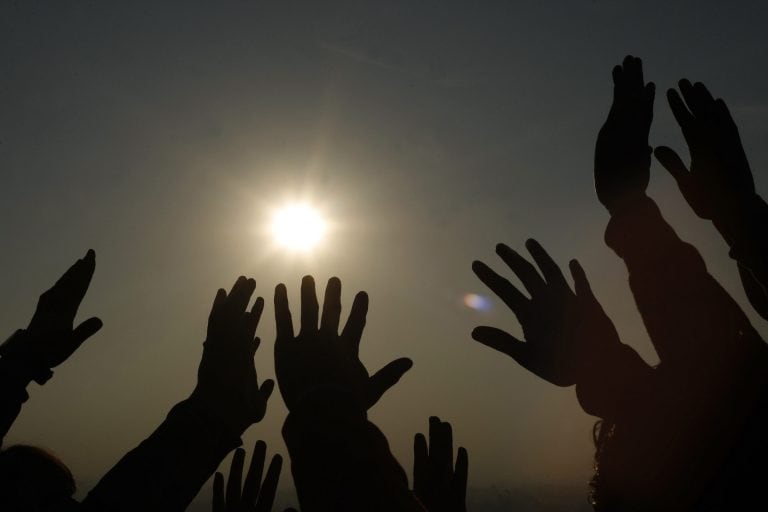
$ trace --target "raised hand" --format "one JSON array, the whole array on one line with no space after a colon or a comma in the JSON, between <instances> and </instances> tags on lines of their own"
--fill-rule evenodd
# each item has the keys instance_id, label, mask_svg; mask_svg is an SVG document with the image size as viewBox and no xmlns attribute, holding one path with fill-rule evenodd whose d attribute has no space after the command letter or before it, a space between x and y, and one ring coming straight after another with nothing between
<instances>
[{"instance_id":1,"label":"raised hand","mask_svg":"<svg viewBox=\"0 0 768 512\"><path fill-rule=\"evenodd\" d=\"M424 435L420 433L416 434L414 441L414 458L413 481L414 492L426 509L431 512L466 512L466 494L468 467L468 457L466 449L460 446L454 467L453 460L453 450L452 429L450 423L441 421L438 417L429 417L429 446Z\"/></svg>"},{"instance_id":2,"label":"raised hand","mask_svg":"<svg viewBox=\"0 0 768 512\"><path fill-rule=\"evenodd\" d=\"M259 339L254 336L264 305L263 298L257 298L249 311L248 306L256 285L255 281L241 276L237 280L228 295L223 288L217 292L209 318L207 336L198 373L198 382L191 398L222 420L238 436L252 424L261 420L265 414L267 401L274 388L274 381L266 380L259 388L254 361L255 353L259 345Z\"/></svg>"},{"instance_id":3,"label":"raised hand","mask_svg":"<svg viewBox=\"0 0 768 512\"><path fill-rule=\"evenodd\" d=\"M341 313L341 281L334 277L329 280L326 288L322 314L318 328L319 307L316 295L314 278L305 275L301 285L301 330L295 336L285 285L277 285L275 292L275 310L277 329L277 336L275 344L275 369L280 390L288 410L293 410L302 399L314 390L328 388L339 390L349 394L364 411L373 406L389 388L393 386L412 365L411 359L401 358L393 361L371 376L359 359L359 346L365 324L369 298L365 292L359 292L355 297L348 320L341 333L338 333Z\"/></svg>"},{"instance_id":4,"label":"raised hand","mask_svg":"<svg viewBox=\"0 0 768 512\"><path fill-rule=\"evenodd\" d=\"M607 120L600 130L596 146L595 161L595 183L598 199L609 211L614 212L624 204L635 197L643 195L648 185L651 149L648 144L648 137L653 115L653 105L655 93L654 83L645 83L643 77L642 60L628 55L621 66L616 66L613 70L614 92L612 105Z\"/></svg>"},{"instance_id":5,"label":"raised hand","mask_svg":"<svg viewBox=\"0 0 768 512\"><path fill-rule=\"evenodd\" d=\"M213 512L271 512L282 467L282 457L277 454L273 456L263 481L262 476L266 455L266 444L260 439L255 445L248 471L243 483L242 478L245 455L245 451L239 447L234 453L231 464L228 483L225 490L223 474L219 472L215 473L213 491Z\"/></svg>"},{"instance_id":6,"label":"raised hand","mask_svg":"<svg viewBox=\"0 0 768 512\"><path fill-rule=\"evenodd\" d=\"M574 384L599 361L604 350L620 343L617 331L593 294L584 271L575 259L569 265L574 281L575 293L569 286L558 266L534 239L526 241L526 246L541 272L519 254L504 244L497 244L496 252L517 276L530 294L530 299L508 281L479 261L473 262L473 270L480 280L505 302L515 314L523 330L525 342L497 328L480 325L471 334L475 340L508 355L534 374L558 386L569 386Z\"/></svg>"},{"instance_id":7,"label":"raised hand","mask_svg":"<svg viewBox=\"0 0 768 512\"><path fill-rule=\"evenodd\" d=\"M696 214L705 219L715 220L728 214L734 205L738 205L756 193L751 170L741 142L737 127L723 99L715 99L702 83L691 84L687 79L678 82L682 98L674 88L667 91L668 102L685 138L691 157L690 171L675 151L665 146L656 147L655 156L676 180L683 195Z\"/></svg>"},{"instance_id":8,"label":"raised hand","mask_svg":"<svg viewBox=\"0 0 768 512\"><path fill-rule=\"evenodd\" d=\"M34 380L42 385L51 375L50 369L56 367L73 354L82 343L98 331L102 326L101 320L95 317L89 319L74 327L74 320L80 305L86 293L95 269L95 251L89 250L85 256L74 263L52 287L40 296L36 310L30 323L25 331L20 331L0 347L0 354L5 358L10 358L29 369Z\"/></svg>"}]
</instances>

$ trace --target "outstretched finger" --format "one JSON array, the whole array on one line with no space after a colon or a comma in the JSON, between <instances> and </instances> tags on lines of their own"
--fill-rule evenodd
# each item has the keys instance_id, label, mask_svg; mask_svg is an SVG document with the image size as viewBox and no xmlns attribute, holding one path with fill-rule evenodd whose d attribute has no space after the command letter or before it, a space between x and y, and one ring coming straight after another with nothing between
<instances>
[{"instance_id":1,"label":"outstretched finger","mask_svg":"<svg viewBox=\"0 0 768 512\"><path fill-rule=\"evenodd\" d=\"M369 303L369 299L366 292L362 291L355 296L350 312L349 317L342 332L341 337L354 355L359 354L359 346L366 323L367 314Z\"/></svg>"},{"instance_id":2,"label":"outstretched finger","mask_svg":"<svg viewBox=\"0 0 768 512\"><path fill-rule=\"evenodd\" d=\"M254 512L271 512L278 484L283 461L282 457L276 453L273 457L267 470L266 475L262 484L257 504Z\"/></svg>"},{"instance_id":3,"label":"outstretched finger","mask_svg":"<svg viewBox=\"0 0 768 512\"><path fill-rule=\"evenodd\" d=\"M659 162L670 174L677 182L681 186L685 184L690 177L690 173L680 157L673 149L665 146L660 146L654 149L654 155Z\"/></svg>"},{"instance_id":4,"label":"outstretched finger","mask_svg":"<svg viewBox=\"0 0 768 512\"><path fill-rule=\"evenodd\" d=\"M467 450L463 447L459 447L456 460L454 476L452 484L454 494L459 504L464 505L466 501L466 493L468 474L468 455Z\"/></svg>"},{"instance_id":5,"label":"outstretched finger","mask_svg":"<svg viewBox=\"0 0 768 512\"><path fill-rule=\"evenodd\" d=\"M474 261L472 264L473 273L490 289L514 312L519 315L522 308L528 303L529 299L524 295L513 285L509 281L498 274L484 263L480 261Z\"/></svg>"},{"instance_id":6,"label":"outstretched finger","mask_svg":"<svg viewBox=\"0 0 768 512\"><path fill-rule=\"evenodd\" d=\"M212 512L224 512L225 508L224 487L224 477L222 473L216 471L214 478L213 487Z\"/></svg>"},{"instance_id":7,"label":"outstretched finger","mask_svg":"<svg viewBox=\"0 0 768 512\"><path fill-rule=\"evenodd\" d=\"M229 477L226 488L226 504L234 504L239 503L241 494L241 488L242 474L245 456L245 451L240 448L235 450L231 463Z\"/></svg>"},{"instance_id":8,"label":"outstretched finger","mask_svg":"<svg viewBox=\"0 0 768 512\"><path fill-rule=\"evenodd\" d=\"M266 455L266 443L259 439L255 444L247 474L243 484L241 503L249 508L253 507L256 503L259 493Z\"/></svg>"},{"instance_id":9,"label":"outstretched finger","mask_svg":"<svg viewBox=\"0 0 768 512\"><path fill-rule=\"evenodd\" d=\"M678 92L674 89L668 89L667 94L667 99L671 110L687 141L690 145L688 138L690 135L688 131L694 123L695 119Z\"/></svg>"},{"instance_id":10,"label":"outstretched finger","mask_svg":"<svg viewBox=\"0 0 768 512\"><path fill-rule=\"evenodd\" d=\"M338 334L338 329L340 321L341 309L341 281L336 277L332 277L328 282L326 288L323 306L322 316L320 326L320 330L325 333L334 335Z\"/></svg>"},{"instance_id":11,"label":"outstretched finger","mask_svg":"<svg viewBox=\"0 0 768 512\"><path fill-rule=\"evenodd\" d=\"M418 496L422 497L428 482L429 467L428 464L428 445L425 437L422 433L417 433L414 438L414 454L413 477L413 485L414 491Z\"/></svg>"},{"instance_id":12,"label":"outstretched finger","mask_svg":"<svg viewBox=\"0 0 768 512\"><path fill-rule=\"evenodd\" d=\"M291 313L289 307L286 286L282 283L277 285L275 289L274 300L276 327L276 335L278 341L287 340L292 340L294 336Z\"/></svg>"},{"instance_id":13,"label":"outstretched finger","mask_svg":"<svg viewBox=\"0 0 768 512\"><path fill-rule=\"evenodd\" d=\"M257 297L250 311L246 316L247 336L249 339L253 339L264 308L264 299L261 297Z\"/></svg>"},{"instance_id":14,"label":"outstretched finger","mask_svg":"<svg viewBox=\"0 0 768 512\"><path fill-rule=\"evenodd\" d=\"M497 244L496 248L496 252L517 276L523 284L527 291L532 295L539 293L544 290L546 283L534 266L518 253L505 244Z\"/></svg>"},{"instance_id":15,"label":"outstretched finger","mask_svg":"<svg viewBox=\"0 0 768 512\"><path fill-rule=\"evenodd\" d=\"M453 460L452 429L450 423L441 421L438 417L432 416L429 420L430 424L429 437L429 453L432 464L437 471L441 482L446 482L453 470Z\"/></svg>"},{"instance_id":16,"label":"outstretched finger","mask_svg":"<svg viewBox=\"0 0 768 512\"><path fill-rule=\"evenodd\" d=\"M300 336L302 333L309 334L314 333L318 327L318 313L319 307L315 287L315 282L312 276L307 275L303 277L301 285L301 319Z\"/></svg>"},{"instance_id":17,"label":"outstretched finger","mask_svg":"<svg viewBox=\"0 0 768 512\"><path fill-rule=\"evenodd\" d=\"M574 287L576 295L593 301L597 301L596 300L585 272L577 260L575 258L569 262L569 268L574 281Z\"/></svg>"},{"instance_id":18,"label":"outstretched finger","mask_svg":"<svg viewBox=\"0 0 768 512\"><path fill-rule=\"evenodd\" d=\"M472 332L472 338L477 341L489 347L506 354L513 358L521 365L526 366L527 362L526 359L527 349L526 344L513 336L500 329L487 326L478 326Z\"/></svg>"},{"instance_id":19,"label":"outstretched finger","mask_svg":"<svg viewBox=\"0 0 768 512\"><path fill-rule=\"evenodd\" d=\"M370 377L367 388L366 397L366 404L368 408L374 405L388 389L395 385L408 370L412 367L413 363L409 358L401 358L391 362Z\"/></svg>"},{"instance_id":20,"label":"outstretched finger","mask_svg":"<svg viewBox=\"0 0 768 512\"><path fill-rule=\"evenodd\" d=\"M530 239L526 241L526 247L536 263L541 270L548 284L558 286L562 288L568 288L568 284L560 268L539 243L534 239Z\"/></svg>"}]
</instances>

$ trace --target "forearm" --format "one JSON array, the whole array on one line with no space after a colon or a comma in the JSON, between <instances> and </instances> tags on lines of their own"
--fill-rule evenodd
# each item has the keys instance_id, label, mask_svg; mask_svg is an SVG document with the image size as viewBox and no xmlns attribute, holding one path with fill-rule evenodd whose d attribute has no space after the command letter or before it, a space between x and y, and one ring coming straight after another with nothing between
<instances>
[{"instance_id":1,"label":"forearm","mask_svg":"<svg viewBox=\"0 0 768 512\"><path fill-rule=\"evenodd\" d=\"M86 510L110 511L161 510L168 512L185 510L189 504L229 452L242 444L239 436L227 431L215 418L210 417L190 399L175 405L159 428L137 447L127 454L108 472L88 495L83 503Z\"/></svg>"},{"instance_id":2,"label":"forearm","mask_svg":"<svg viewBox=\"0 0 768 512\"><path fill-rule=\"evenodd\" d=\"M31 362L30 358L25 356L19 347L23 347L26 341L27 334L26 330L18 330L0 346L0 361L0 448L4 438L20 412L23 404L28 400L29 396L26 390L27 386L35 379L41 384L45 383L52 375L51 371Z\"/></svg>"},{"instance_id":3,"label":"forearm","mask_svg":"<svg viewBox=\"0 0 768 512\"><path fill-rule=\"evenodd\" d=\"M306 397L284 422L283 435L291 457L292 471L301 507L304 512L323 511L357 511L361 510L382 511L424 511L409 488L406 475L391 453L386 438L377 427L367 420L365 412L360 410L350 398L339 392L322 390Z\"/></svg>"},{"instance_id":4,"label":"forearm","mask_svg":"<svg viewBox=\"0 0 768 512\"><path fill-rule=\"evenodd\" d=\"M731 205L724 214L713 219L713 223L730 247L730 256L737 261L745 290L750 301L763 318L768 318L768 233L766 229L768 225L768 205L759 195L755 194Z\"/></svg>"},{"instance_id":5,"label":"forearm","mask_svg":"<svg viewBox=\"0 0 768 512\"><path fill-rule=\"evenodd\" d=\"M631 288L645 325L662 362L689 368L706 371L708 366L715 367L725 351L752 349L734 343L741 333L754 331L748 320L734 300L707 271L704 261L693 246L681 240L663 218L658 208L650 198L645 197L612 217L606 230L605 241L626 263ZM707 361L713 365L701 365Z\"/></svg>"}]
</instances>

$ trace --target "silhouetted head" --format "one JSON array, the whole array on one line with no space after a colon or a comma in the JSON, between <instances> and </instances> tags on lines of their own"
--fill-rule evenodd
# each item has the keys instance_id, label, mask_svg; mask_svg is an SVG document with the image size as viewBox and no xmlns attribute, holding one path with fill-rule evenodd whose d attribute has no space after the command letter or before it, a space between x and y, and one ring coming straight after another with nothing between
<instances>
[{"instance_id":1,"label":"silhouetted head","mask_svg":"<svg viewBox=\"0 0 768 512\"><path fill-rule=\"evenodd\" d=\"M67 466L52 454L40 448L24 445L14 445L0 452L0 510L9 510L29 512L56 510L70 510L78 504L72 498L76 488L75 481Z\"/></svg>"}]
</instances>

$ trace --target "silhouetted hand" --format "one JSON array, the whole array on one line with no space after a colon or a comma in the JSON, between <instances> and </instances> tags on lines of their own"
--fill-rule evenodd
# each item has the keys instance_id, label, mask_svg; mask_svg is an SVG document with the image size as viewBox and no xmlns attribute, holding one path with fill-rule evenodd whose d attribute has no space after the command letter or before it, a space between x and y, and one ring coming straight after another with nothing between
<instances>
[{"instance_id":1,"label":"silhouetted hand","mask_svg":"<svg viewBox=\"0 0 768 512\"><path fill-rule=\"evenodd\" d=\"M256 285L255 281L241 276L237 280L228 295L223 288L217 292L209 318L207 337L198 373L198 382L191 398L223 421L234 432L240 435L252 424L261 420L265 413L267 401L274 387L273 380L266 380L259 389L254 361L254 357L260 341L254 336L264 305L263 298L257 298L249 312L247 308Z\"/></svg>"},{"instance_id":2,"label":"silhouetted hand","mask_svg":"<svg viewBox=\"0 0 768 512\"><path fill-rule=\"evenodd\" d=\"M738 130L724 101L713 97L702 83L692 84L684 79L678 83L682 97L673 89L667 90L667 97L674 116L681 128L691 156L690 172L676 152L669 147L661 146L655 149L655 156L676 180L683 195L696 214L705 219L716 220L718 216L727 215L729 210L754 194L755 188L751 170L741 142Z\"/></svg>"},{"instance_id":3,"label":"silhouetted hand","mask_svg":"<svg viewBox=\"0 0 768 512\"><path fill-rule=\"evenodd\" d=\"M338 334L341 311L341 281L337 278L331 278L327 284L322 314L318 329L318 314L319 310L314 281L311 276L304 276L301 287L301 329L298 336L294 335L293 325L285 285L277 285L275 292L275 310L277 330L277 338L275 344L275 369L280 391L289 410L293 410L298 403L313 390L327 388L335 389L348 393L364 411L374 405L389 388L393 386L413 364L408 358L394 360L370 377L359 358L359 345L365 324L369 298L365 292L360 292L355 296L349 317L342 333Z\"/></svg>"},{"instance_id":4,"label":"silhouetted hand","mask_svg":"<svg viewBox=\"0 0 768 512\"><path fill-rule=\"evenodd\" d=\"M255 445L247 475L242 483L242 477L245 455L245 451L239 447L235 452L231 464L228 483L225 494L224 477L221 472L216 472L214 479L213 494L213 512L271 512L280 475L282 464L282 457L276 454L272 458L263 481L262 476L266 455L266 444L260 439Z\"/></svg>"},{"instance_id":5,"label":"silhouetted hand","mask_svg":"<svg viewBox=\"0 0 768 512\"><path fill-rule=\"evenodd\" d=\"M431 512L466 512L466 492L468 469L468 457L467 452L462 446L458 450L455 467L453 463L453 452L452 429L449 422L441 422L439 418L434 416L429 418L429 447L424 435L420 433L416 434L414 441L414 459L413 480L414 492L425 507Z\"/></svg>"},{"instance_id":6,"label":"silhouetted hand","mask_svg":"<svg viewBox=\"0 0 768 512\"><path fill-rule=\"evenodd\" d=\"M613 70L614 93L612 105L607 119L599 133L596 146L595 161L595 185L599 200L609 211L614 212L623 202L644 194L649 181L650 155L651 149L648 144L648 136L653 115L653 105L655 93L655 87L653 83L644 84L641 59L627 56L621 66L616 66Z\"/></svg>"},{"instance_id":7,"label":"silhouetted hand","mask_svg":"<svg viewBox=\"0 0 768 512\"><path fill-rule=\"evenodd\" d=\"M56 367L72 355L83 342L97 332L102 326L101 319L91 318L74 327L75 316L88 288L95 269L95 251L89 250L85 256L74 263L52 287L40 296L36 310L23 336L14 336L0 347L0 355L17 360L33 372L35 380L42 385L51 375L50 369Z\"/></svg>"},{"instance_id":8,"label":"silhouetted hand","mask_svg":"<svg viewBox=\"0 0 768 512\"><path fill-rule=\"evenodd\" d=\"M574 280L575 294L570 288L558 266L534 239L526 241L526 246L542 273L515 251L503 244L497 244L496 252L517 276L530 294L530 299L509 282L480 261L473 262L473 272L512 309L522 327L525 338L525 343L497 328L480 326L473 329L472 336L477 341L508 355L534 374L558 386L569 386L574 384L597 363L603 350L621 342L616 329L593 294L583 270L575 259L569 265Z\"/></svg>"}]
</instances>

